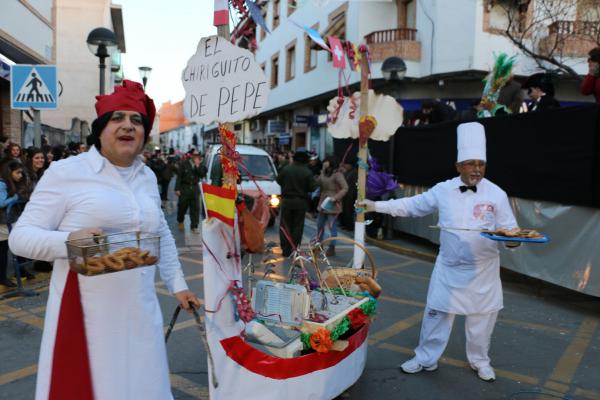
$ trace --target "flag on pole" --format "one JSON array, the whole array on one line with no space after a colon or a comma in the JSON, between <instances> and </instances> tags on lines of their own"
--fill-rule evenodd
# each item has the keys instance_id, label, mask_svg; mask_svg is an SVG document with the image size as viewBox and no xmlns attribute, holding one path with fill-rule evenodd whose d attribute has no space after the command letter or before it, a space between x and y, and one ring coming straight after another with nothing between
<instances>
[{"instance_id":1,"label":"flag on pole","mask_svg":"<svg viewBox=\"0 0 600 400\"><path fill-rule=\"evenodd\" d=\"M252 0L247 0L246 3L247 6L249 11L252 18L258 26L260 26L265 32L270 33L270 32L263 17L259 6Z\"/></svg>"},{"instance_id":2,"label":"flag on pole","mask_svg":"<svg viewBox=\"0 0 600 400\"><path fill-rule=\"evenodd\" d=\"M312 40L324 49L328 51L331 51L329 47L319 33L314 29L304 26L301 25L297 23L293 20L289 18L288 17L288 21L289 21L298 27L304 30L311 39Z\"/></svg>"},{"instance_id":3,"label":"flag on pole","mask_svg":"<svg viewBox=\"0 0 600 400\"><path fill-rule=\"evenodd\" d=\"M228 0L214 0L214 26L227 25L229 24Z\"/></svg>"},{"instance_id":4,"label":"flag on pole","mask_svg":"<svg viewBox=\"0 0 600 400\"><path fill-rule=\"evenodd\" d=\"M235 189L228 189L203 183L202 187L205 203L206 213L209 218L214 217L233 227L234 225L234 216L236 192Z\"/></svg>"},{"instance_id":5,"label":"flag on pole","mask_svg":"<svg viewBox=\"0 0 600 400\"><path fill-rule=\"evenodd\" d=\"M333 36L329 36L328 39L331 50L332 56L333 66L334 68L345 69L345 53L341 42L338 38Z\"/></svg>"}]
</instances>

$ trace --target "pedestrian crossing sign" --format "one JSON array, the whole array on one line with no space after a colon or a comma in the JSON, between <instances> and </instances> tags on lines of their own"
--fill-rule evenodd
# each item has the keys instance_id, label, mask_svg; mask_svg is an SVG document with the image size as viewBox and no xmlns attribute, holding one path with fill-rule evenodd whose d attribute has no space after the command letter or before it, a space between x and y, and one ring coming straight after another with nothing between
<instances>
[{"instance_id":1,"label":"pedestrian crossing sign","mask_svg":"<svg viewBox=\"0 0 600 400\"><path fill-rule=\"evenodd\" d=\"M58 105L58 94L57 90L58 86L56 66L52 65L12 65L11 70L11 109L27 109L31 108L38 109L56 109Z\"/></svg>"}]
</instances>

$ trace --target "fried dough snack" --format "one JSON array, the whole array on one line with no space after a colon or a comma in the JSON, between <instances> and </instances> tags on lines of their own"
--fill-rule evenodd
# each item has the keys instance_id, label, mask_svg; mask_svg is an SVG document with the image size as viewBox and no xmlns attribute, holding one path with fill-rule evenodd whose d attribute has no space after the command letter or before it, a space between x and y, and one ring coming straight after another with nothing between
<instances>
[{"instance_id":1,"label":"fried dough snack","mask_svg":"<svg viewBox=\"0 0 600 400\"><path fill-rule=\"evenodd\" d=\"M509 230L501 229L491 232L490 233L497 236L511 237L520 238L541 238L544 236L535 230L529 229L514 228Z\"/></svg>"},{"instance_id":2,"label":"fried dough snack","mask_svg":"<svg viewBox=\"0 0 600 400\"><path fill-rule=\"evenodd\" d=\"M83 266L82 267L87 275L95 275L107 272L120 271L126 269L131 269L145 265L153 265L158 261L158 257L151 255L149 250L144 250L134 247L126 247L100 257L88 257Z\"/></svg>"}]
</instances>

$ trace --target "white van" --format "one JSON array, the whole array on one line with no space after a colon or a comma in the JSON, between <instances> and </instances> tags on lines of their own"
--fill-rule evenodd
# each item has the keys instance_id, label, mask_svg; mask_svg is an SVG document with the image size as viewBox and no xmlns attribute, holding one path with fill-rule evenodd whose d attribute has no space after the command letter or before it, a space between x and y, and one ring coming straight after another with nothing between
<instances>
[{"instance_id":1,"label":"white van","mask_svg":"<svg viewBox=\"0 0 600 400\"><path fill-rule=\"evenodd\" d=\"M241 182L238 186L238 191L249 195L256 198L259 193L257 186L267 195L268 206L278 212L279 207L281 200L281 186L276 182L277 172L275 165L270 155L265 151L257 147L246 145L236 145L235 150L239 153L243 166L239 165L238 166L240 172ZM220 161L218 156L221 145L213 145L206 151L207 183L217 185L221 182L212 182L211 176L214 168ZM272 216L269 222L269 226L273 224L274 219ZM249 175L255 180L253 181Z\"/></svg>"}]
</instances>

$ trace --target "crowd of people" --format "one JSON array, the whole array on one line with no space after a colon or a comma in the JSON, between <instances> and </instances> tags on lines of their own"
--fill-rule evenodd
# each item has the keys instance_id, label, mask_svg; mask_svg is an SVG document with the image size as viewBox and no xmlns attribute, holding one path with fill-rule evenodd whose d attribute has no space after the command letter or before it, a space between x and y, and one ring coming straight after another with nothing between
<instances>
[{"instance_id":1,"label":"crowd of people","mask_svg":"<svg viewBox=\"0 0 600 400\"><path fill-rule=\"evenodd\" d=\"M496 114L510 113L515 114L561 108L560 102L556 98L556 90L551 73L540 72L529 76L523 83L511 76L500 91L497 102L505 108ZM405 126L412 126L424 125L456 120L461 121L471 121L478 118L482 109L481 99L473 100L466 109L458 111L453 101L443 101L439 99L430 99L423 102L420 109L415 111L406 111L405 116ZM581 94L587 96L594 96L596 103L600 103L600 46L588 51L588 71L581 83L579 89Z\"/></svg>"},{"instance_id":2,"label":"crowd of people","mask_svg":"<svg viewBox=\"0 0 600 400\"><path fill-rule=\"evenodd\" d=\"M7 278L8 258L8 227L15 222L24 208L37 184L46 170L52 162L76 155L86 151L87 147L84 143L70 142L68 146L60 145L51 147L43 136L42 140L43 144L41 148L31 146L24 150L20 145L1 138L2 146L0 164L0 284L9 287L16 287L15 282ZM33 263L33 268L29 269L21 266L20 275L26 279L35 279L35 270L47 272L51 269L51 264L40 261Z\"/></svg>"}]
</instances>

